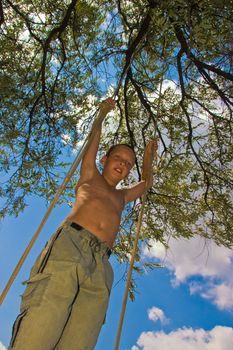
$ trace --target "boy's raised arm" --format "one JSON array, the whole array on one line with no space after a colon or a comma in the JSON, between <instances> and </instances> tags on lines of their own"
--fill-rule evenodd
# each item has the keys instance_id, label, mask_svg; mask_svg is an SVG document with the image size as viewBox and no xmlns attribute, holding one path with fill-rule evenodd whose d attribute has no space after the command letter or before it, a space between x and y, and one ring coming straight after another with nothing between
<instances>
[{"instance_id":1,"label":"boy's raised arm","mask_svg":"<svg viewBox=\"0 0 233 350\"><path fill-rule=\"evenodd\" d=\"M133 201L140 197L153 186L153 166L152 168L154 158L156 158L155 154L157 151L158 146L156 140L151 140L148 144L145 150L143 159L142 176L142 180L134 186L125 190L125 201L126 203L132 201Z\"/></svg>"},{"instance_id":2,"label":"boy's raised arm","mask_svg":"<svg viewBox=\"0 0 233 350\"><path fill-rule=\"evenodd\" d=\"M101 124L97 126L93 129L95 133L93 138L83 157L80 172L80 179L84 180L90 178L97 169L96 164L96 157L99 145L101 134ZM115 102L112 98L108 98L100 104L100 109L97 118L101 115L106 116L108 112L110 112L115 106Z\"/></svg>"},{"instance_id":3,"label":"boy's raised arm","mask_svg":"<svg viewBox=\"0 0 233 350\"><path fill-rule=\"evenodd\" d=\"M133 201L142 196L145 191L147 190L146 181L144 180L142 180L135 185L130 188L124 189L125 193L125 203L127 203Z\"/></svg>"}]
</instances>

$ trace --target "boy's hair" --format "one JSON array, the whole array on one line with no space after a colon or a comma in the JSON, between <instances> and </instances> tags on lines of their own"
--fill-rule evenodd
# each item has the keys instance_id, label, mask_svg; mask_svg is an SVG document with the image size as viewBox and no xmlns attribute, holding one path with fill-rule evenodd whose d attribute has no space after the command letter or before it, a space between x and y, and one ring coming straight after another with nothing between
<instances>
[{"instance_id":1,"label":"boy's hair","mask_svg":"<svg viewBox=\"0 0 233 350\"><path fill-rule=\"evenodd\" d=\"M135 157L136 159L136 155L134 150L132 146L128 144L124 143L119 143L121 144L117 144L110 147L106 154L107 158L109 156L114 149L118 146L125 146L129 148L133 151Z\"/></svg>"}]
</instances>

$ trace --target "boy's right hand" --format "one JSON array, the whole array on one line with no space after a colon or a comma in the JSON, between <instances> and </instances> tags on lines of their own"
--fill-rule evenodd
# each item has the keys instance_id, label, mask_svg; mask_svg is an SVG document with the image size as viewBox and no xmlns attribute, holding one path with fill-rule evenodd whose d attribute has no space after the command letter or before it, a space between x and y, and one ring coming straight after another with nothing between
<instances>
[{"instance_id":1,"label":"boy's right hand","mask_svg":"<svg viewBox=\"0 0 233 350\"><path fill-rule=\"evenodd\" d=\"M101 102L100 105L100 112L103 112L107 114L108 113L115 108L115 106L116 102L111 98L107 98L107 99Z\"/></svg>"}]
</instances>

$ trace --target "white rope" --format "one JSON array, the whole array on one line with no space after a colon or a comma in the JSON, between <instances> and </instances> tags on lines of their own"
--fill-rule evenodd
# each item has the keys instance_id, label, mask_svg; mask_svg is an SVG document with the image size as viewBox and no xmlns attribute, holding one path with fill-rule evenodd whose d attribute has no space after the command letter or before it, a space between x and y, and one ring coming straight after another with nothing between
<instances>
[{"instance_id":1,"label":"white rope","mask_svg":"<svg viewBox=\"0 0 233 350\"><path fill-rule=\"evenodd\" d=\"M76 157L71 166L67 174L59 188L56 193L47 211L32 238L16 266L6 285L1 294L0 299L0 306L5 298L10 288L22 266L24 262L32 248L41 231L45 224L50 214L57 203L61 195L70 179L74 173L93 138L94 137L96 128L100 126L102 122L106 115L100 112L97 118L94 122L92 128L79 152Z\"/></svg>"},{"instance_id":2,"label":"white rope","mask_svg":"<svg viewBox=\"0 0 233 350\"><path fill-rule=\"evenodd\" d=\"M138 242L140 234L142 222L147 196L147 191L145 191L142 198L142 202L138 219L134 244L132 249L130 265L127 277L127 280L124 295L121 311L117 334L116 339L114 350L118 350L120 342L121 335L124 318L128 297L130 286L134 264L135 258L137 251ZM143 169L144 169L142 177L143 180L147 180L149 178L155 156L155 140L151 140L147 146L145 151Z\"/></svg>"}]
</instances>

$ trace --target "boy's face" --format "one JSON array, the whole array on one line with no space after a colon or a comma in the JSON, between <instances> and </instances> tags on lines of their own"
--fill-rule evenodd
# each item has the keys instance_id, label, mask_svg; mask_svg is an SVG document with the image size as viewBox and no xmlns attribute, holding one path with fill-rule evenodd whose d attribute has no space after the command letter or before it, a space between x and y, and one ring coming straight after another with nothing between
<instances>
[{"instance_id":1,"label":"boy's face","mask_svg":"<svg viewBox=\"0 0 233 350\"><path fill-rule=\"evenodd\" d=\"M105 175L106 173L112 177L118 182L126 178L127 177L135 162L135 156L133 150L132 151L129 147L122 145L117 145L111 152L108 157L105 155L102 159L102 163L104 166L104 171Z\"/></svg>"}]
</instances>

